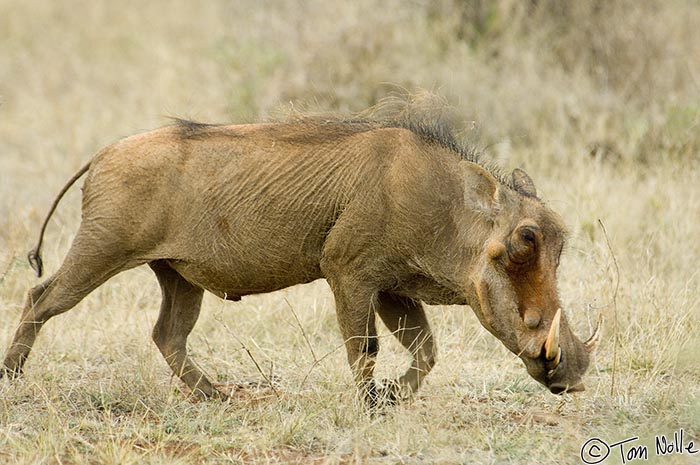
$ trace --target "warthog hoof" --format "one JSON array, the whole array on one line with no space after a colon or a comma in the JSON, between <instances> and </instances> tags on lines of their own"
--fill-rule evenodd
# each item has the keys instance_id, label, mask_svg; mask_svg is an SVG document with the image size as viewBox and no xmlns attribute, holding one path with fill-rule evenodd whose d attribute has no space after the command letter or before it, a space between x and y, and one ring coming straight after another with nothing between
<instances>
[{"instance_id":1,"label":"warthog hoof","mask_svg":"<svg viewBox=\"0 0 700 465\"><path fill-rule=\"evenodd\" d=\"M215 400L226 401L229 399L229 395L225 393L221 390L213 386L209 392L205 392L205 390L197 388L193 390L186 386L184 386L179 389L185 396L189 401L196 403L204 401Z\"/></svg>"},{"instance_id":2,"label":"warthog hoof","mask_svg":"<svg viewBox=\"0 0 700 465\"><path fill-rule=\"evenodd\" d=\"M396 406L399 403L410 399L411 395L407 388L396 380L388 380L384 379L378 384L373 382L367 388L365 392L365 402L371 413L377 413L384 408Z\"/></svg>"},{"instance_id":3,"label":"warthog hoof","mask_svg":"<svg viewBox=\"0 0 700 465\"><path fill-rule=\"evenodd\" d=\"M20 369L14 369L14 370L7 367L3 367L1 368L0 369L0 379L4 378L2 377L7 377L7 379L13 380L18 378L22 376L24 370Z\"/></svg>"}]
</instances>

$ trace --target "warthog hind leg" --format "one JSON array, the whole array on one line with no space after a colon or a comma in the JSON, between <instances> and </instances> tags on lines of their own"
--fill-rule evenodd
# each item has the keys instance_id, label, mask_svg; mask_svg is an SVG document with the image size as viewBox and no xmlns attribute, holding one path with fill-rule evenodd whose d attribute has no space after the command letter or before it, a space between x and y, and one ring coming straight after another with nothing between
<instances>
[{"instance_id":1,"label":"warthog hind leg","mask_svg":"<svg viewBox=\"0 0 700 465\"><path fill-rule=\"evenodd\" d=\"M92 291L117 273L139 264L127 260L123 253L100 242L97 236L90 231L80 229L63 263L57 272L47 280L30 290L13 340L6 354L0 376L7 375L14 378L21 374L23 366L42 327L50 318L70 310Z\"/></svg>"},{"instance_id":2,"label":"warthog hind leg","mask_svg":"<svg viewBox=\"0 0 700 465\"><path fill-rule=\"evenodd\" d=\"M417 390L424 379L434 366L435 360L435 348L432 333L422 305L419 301L382 292L379 294L376 309L383 322L399 341L413 356L412 366L395 382L389 383L385 388L390 391L386 396L395 399L408 396Z\"/></svg>"},{"instance_id":3,"label":"warthog hind leg","mask_svg":"<svg viewBox=\"0 0 700 465\"><path fill-rule=\"evenodd\" d=\"M162 302L159 316L153 331L153 340L172 370L188 387L194 395L200 398L208 398L212 397L225 398L224 394L214 388L202 371L192 362L187 353L186 345L188 336L192 330L198 318L204 291L188 282L164 261L157 261L148 263L157 276L162 292Z\"/></svg>"}]
</instances>

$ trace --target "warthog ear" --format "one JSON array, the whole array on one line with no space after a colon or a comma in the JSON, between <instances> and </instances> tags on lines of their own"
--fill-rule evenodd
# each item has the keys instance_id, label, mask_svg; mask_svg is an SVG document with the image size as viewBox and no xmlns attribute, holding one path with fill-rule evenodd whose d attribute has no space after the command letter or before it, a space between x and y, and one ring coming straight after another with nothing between
<instances>
[{"instance_id":1,"label":"warthog ear","mask_svg":"<svg viewBox=\"0 0 700 465\"><path fill-rule=\"evenodd\" d=\"M526 172L517 168L512 171L512 182L515 189L521 193L528 196L537 197L536 188L532 180Z\"/></svg>"},{"instance_id":2,"label":"warthog ear","mask_svg":"<svg viewBox=\"0 0 700 465\"><path fill-rule=\"evenodd\" d=\"M463 161L462 166L464 181L464 201L467 206L490 216L494 214L497 208L498 202L498 184L495 178L485 170L474 163Z\"/></svg>"}]
</instances>

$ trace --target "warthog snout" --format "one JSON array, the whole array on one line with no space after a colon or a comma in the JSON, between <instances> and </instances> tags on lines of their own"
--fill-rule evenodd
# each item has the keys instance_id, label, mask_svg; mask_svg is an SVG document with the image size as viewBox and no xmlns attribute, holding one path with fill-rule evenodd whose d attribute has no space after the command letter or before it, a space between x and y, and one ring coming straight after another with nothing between
<instances>
[{"instance_id":1,"label":"warthog snout","mask_svg":"<svg viewBox=\"0 0 700 465\"><path fill-rule=\"evenodd\" d=\"M568 326L563 326L562 311L558 309L553 319L539 357L535 360L523 358L529 373L537 380L543 383L552 393L557 394L580 392L585 390L585 386L581 380L582 376L589 364L590 354L597 348L602 332L602 315L599 315L595 330L588 340L582 343L569 331ZM568 336L566 342L562 337L562 327Z\"/></svg>"}]
</instances>

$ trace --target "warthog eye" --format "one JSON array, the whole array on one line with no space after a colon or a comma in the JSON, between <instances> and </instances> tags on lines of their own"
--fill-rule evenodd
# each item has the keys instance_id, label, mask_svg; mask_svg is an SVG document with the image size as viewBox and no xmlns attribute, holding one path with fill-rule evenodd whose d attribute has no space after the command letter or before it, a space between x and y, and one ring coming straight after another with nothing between
<instances>
[{"instance_id":1,"label":"warthog eye","mask_svg":"<svg viewBox=\"0 0 700 465\"><path fill-rule=\"evenodd\" d=\"M536 237L535 233L531 228L527 227L524 227L520 229L520 236L522 240L530 243L534 246L536 245Z\"/></svg>"},{"instance_id":2,"label":"warthog eye","mask_svg":"<svg viewBox=\"0 0 700 465\"><path fill-rule=\"evenodd\" d=\"M510 260L516 264L525 264L535 257L538 243L536 227L527 225L519 227L513 236L508 249Z\"/></svg>"}]
</instances>

